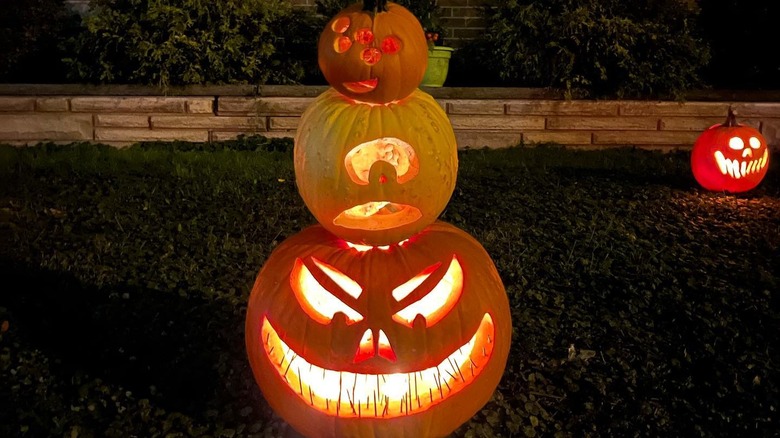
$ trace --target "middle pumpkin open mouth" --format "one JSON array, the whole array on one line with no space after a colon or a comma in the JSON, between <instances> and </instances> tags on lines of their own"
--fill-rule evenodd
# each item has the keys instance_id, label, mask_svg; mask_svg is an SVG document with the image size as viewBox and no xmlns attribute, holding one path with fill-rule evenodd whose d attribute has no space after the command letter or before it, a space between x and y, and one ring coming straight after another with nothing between
<instances>
[{"instance_id":1,"label":"middle pumpkin open mouth","mask_svg":"<svg viewBox=\"0 0 780 438\"><path fill-rule=\"evenodd\" d=\"M471 338L438 364L424 369L380 374L366 374L326 369L311 363L287 345L266 317L263 321L261 336L266 354L273 366L292 391L307 403L328 415L351 418L391 418L421 412L441 402L469 385L485 368L492 354L495 343L495 332L492 317L485 313L478 328Z\"/></svg>"},{"instance_id":2,"label":"middle pumpkin open mouth","mask_svg":"<svg viewBox=\"0 0 780 438\"><path fill-rule=\"evenodd\" d=\"M422 217L422 212L417 208L413 206L405 204L386 201L373 201L354 206L341 212L333 221L335 225L350 229L371 230L383 230L390 229L406 225L414 222L418 220Z\"/></svg>"}]
</instances>

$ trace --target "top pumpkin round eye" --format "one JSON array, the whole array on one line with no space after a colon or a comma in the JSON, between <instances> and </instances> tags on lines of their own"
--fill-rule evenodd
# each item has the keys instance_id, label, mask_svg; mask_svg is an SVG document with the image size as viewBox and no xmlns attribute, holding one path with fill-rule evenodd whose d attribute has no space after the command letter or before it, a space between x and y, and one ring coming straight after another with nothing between
<instances>
[{"instance_id":1,"label":"top pumpkin round eye","mask_svg":"<svg viewBox=\"0 0 780 438\"><path fill-rule=\"evenodd\" d=\"M728 146L732 149L736 150L740 150L744 148L744 142L741 138L737 137L732 137L729 141Z\"/></svg>"},{"instance_id":2,"label":"top pumpkin round eye","mask_svg":"<svg viewBox=\"0 0 780 438\"><path fill-rule=\"evenodd\" d=\"M343 34L347 31L350 25L350 19L346 17L341 17L335 20L334 20L331 26L332 30L337 33Z\"/></svg>"},{"instance_id":3,"label":"top pumpkin round eye","mask_svg":"<svg viewBox=\"0 0 780 438\"><path fill-rule=\"evenodd\" d=\"M337 38L334 44L334 50L338 53L343 53L347 51L351 47L352 43L351 39L345 35L341 37Z\"/></svg>"},{"instance_id":4,"label":"top pumpkin round eye","mask_svg":"<svg viewBox=\"0 0 780 438\"><path fill-rule=\"evenodd\" d=\"M749 142L750 147L754 149L758 149L761 145L761 141L756 137L750 137Z\"/></svg>"},{"instance_id":5,"label":"top pumpkin round eye","mask_svg":"<svg viewBox=\"0 0 780 438\"><path fill-rule=\"evenodd\" d=\"M355 34L355 41L366 46L374 41L374 34L369 28L363 28L358 30Z\"/></svg>"},{"instance_id":6,"label":"top pumpkin round eye","mask_svg":"<svg viewBox=\"0 0 780 438\"><path fill-rule=\"evenodd\" d=\"M385 54L391 55L397 53L401 48L401 43L400 39L394 36L388 36L382 40L380 47L381 47L381 51Z\"/></svg>"}]
</instances>

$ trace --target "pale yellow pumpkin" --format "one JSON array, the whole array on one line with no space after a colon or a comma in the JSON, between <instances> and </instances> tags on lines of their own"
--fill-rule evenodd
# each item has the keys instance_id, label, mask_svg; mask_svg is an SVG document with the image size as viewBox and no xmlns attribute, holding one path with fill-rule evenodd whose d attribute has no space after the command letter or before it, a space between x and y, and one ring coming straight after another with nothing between
<instances>
[{"instance_id":1,"label":"pale yellow pumpkin","mask_svg":"<svg viewBox=\"0 0 780 438\"><path fill-rule=\"evenodd\" d=\"M431 223L441 214L452 194L457 174L457 144L449 119L438 103L429 95L417 89L403 100L383 105L358 103L331 88L321 95L305 111L296 135L294 158L296 181L301 196L309 209L326 229L349 242L371 245L393 244L409 237Z\"/></svg>"}]
</instances>

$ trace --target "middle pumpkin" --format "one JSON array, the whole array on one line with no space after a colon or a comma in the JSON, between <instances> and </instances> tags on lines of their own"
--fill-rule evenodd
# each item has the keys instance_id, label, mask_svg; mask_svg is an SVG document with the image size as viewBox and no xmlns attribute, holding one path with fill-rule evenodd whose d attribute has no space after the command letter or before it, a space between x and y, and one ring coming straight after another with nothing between
<instances>
[{"instance_id":1,"label":"middle pumpkin","mask_svg":"<svg viewBox=\"0 0 780 438\"><path fill-rule=\"evenodd\" d=\"M330 89L318 97L304 112L295 139L294 160L297 188L306 205L321 225L334 234L350 242L369 245L385 245L397 243L413 235L434 222L446 206L454 190L458 164L456 139L447 115L431 96L419 90L399 101L380 105L361 103Z\"/></svg>"}]
</instances>

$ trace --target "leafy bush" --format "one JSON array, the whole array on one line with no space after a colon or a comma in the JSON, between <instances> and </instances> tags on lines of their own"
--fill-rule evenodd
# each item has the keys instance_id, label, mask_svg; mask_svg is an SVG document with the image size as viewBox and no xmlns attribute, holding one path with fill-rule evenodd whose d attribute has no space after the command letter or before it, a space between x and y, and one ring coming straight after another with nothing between
<instances>
[{"instance_id":1,"label":"leafy bush","mask_svg":"<svg viewBox=\"0 0 780 438\"><path fill-rule=\"evenodd\" d=\"M84 20L86 31L74 41L78 57L68 60L73 78L92 82L141 83L166 86L173 85L215 83L293 83L304 77L307 67L304 60L311 57L301 46L313 40L310 16L293 10L291 4L284 0L225 0L221 1L199 0L91 0L91 12Z\"/></svg>"},{"instance_id":2,"label":"leafy bush","mask_svg":"<svg viewBox=\"0 0 780 438\"><path fill-rule=\"evenodd\" d=\"M512 0L495 2L486 10L487 30L478 43L480 50L472 51L478 59L468 60L473 65L485 65L506 84L526 86L548 86L565 89L569 93L580 90L590 96L639 96L677 94L700 84L699 71L708 61L708 47L693 33L698 8L692 0L643 0L628 2L617 0Z\"/></svg>"},{"instance_id":3,"label":"leafy bush","mask_svg":"<svg viewBox=\"0 0 780 438\"><path fill-rule=\"evenodd\" d=\"M0 68L0 82L60 82L65 79L61 59L64 54L60 41L76 30L78 26L78 17L66 8L62 0L3 0L0 9Z\"/></svg>"}]
</instances>

